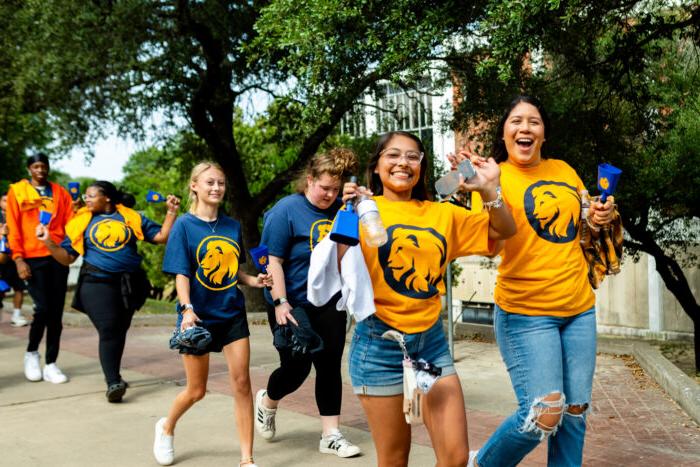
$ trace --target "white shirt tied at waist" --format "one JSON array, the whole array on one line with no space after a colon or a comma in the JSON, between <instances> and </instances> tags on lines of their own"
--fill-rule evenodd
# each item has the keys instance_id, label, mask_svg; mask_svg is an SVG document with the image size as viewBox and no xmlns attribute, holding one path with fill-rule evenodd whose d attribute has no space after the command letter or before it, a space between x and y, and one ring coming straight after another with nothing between
<instances>
[{"instance_id":1,"label":"white shirt tied at waist","mask_svg":"<svg viewBox=\"0 0 700 467\"><path fill-rule=\"evenodd\" d=\"M341 271L338 270L337 253L337 244L327 236L312 250L308 276L307 291L307 299L315 306L321 306L327 303L337 292L341 290L341 297L337 304L337 310L348 310L355 318L359 322L376 312L371 281L360 246L356 245L348 248L341 261Z\"/></svg>"}]
</instances>

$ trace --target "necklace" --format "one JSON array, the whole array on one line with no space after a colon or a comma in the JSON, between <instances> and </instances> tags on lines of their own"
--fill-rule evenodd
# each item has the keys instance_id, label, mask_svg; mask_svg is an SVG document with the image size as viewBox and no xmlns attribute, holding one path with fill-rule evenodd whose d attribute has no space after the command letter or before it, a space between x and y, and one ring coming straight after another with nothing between
<instances>
[{"instance_id":1,"label":"necklace","mask_svg":"<svg viewBox=\"0 0 700 467\"><path fill-rule=\"evenodd\" d=\"M212 233L215 233L215 230L218 225L219 219L218 217L215 221L205 221L206 224L210 229ZM213 222L213 226L212 224Z\"/></svg>"},{"instance_id":2,"label":"necklace","mask_svg":"<svg viewBox=\"0 0 700 467\"><path fill-rule=\"evenodd\" d=\"M198 215L194 214L191 214L195 217L203 222L208 226L212 233L215 233L215 229L217 228L220 217L217 216L216 220L211 221L203 219L203 218Z\"/></svg>"}]
</instances>

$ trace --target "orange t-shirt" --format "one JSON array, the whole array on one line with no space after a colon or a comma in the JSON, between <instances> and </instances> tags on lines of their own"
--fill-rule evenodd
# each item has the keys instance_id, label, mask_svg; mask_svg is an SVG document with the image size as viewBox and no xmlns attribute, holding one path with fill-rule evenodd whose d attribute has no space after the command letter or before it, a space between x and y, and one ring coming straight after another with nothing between
<instances>
[{"instance_id":1,"label":"orange t-shirt","mask_svg":"<svg viewBox=\"0 0 700 467\"><path fill-rule=\"evenodd\" d=\"M505 242L495 290L495 302L503 309L509 312L529 315L572 316L589 309L595 304L595 297L587 277L588 268L579 243L579 226L581 218L581 204L580 191L584 189L583 183L572 167L560 160L544 159L534 168L518 167L508 162L500 164L503 197L511 209L517 228L517 234Z\"/></svg>"},{"instance_id":2,"label":"orange t-shirt","mask_svg":"<svg viewBox=\"0 0 700 467\"><path fill-rule=\"evenodd\" d=\"M368 247L361 238L362 250L372 282L377 316L389 325L406 333L415 333L424 331L434 324L439 317L441 308L440 295L445 293L444 279L447 266L454 258L469 255L492 255L496 244L488 239L489 214L484 212L476 213L451 204L426 201L390 201L382 196L375 197L381 218L388 235L388 243L378 248Z\"/></svg>"},{"instance_id":3,"label":"orange t-shirt","mask_svg":"<svg viewBox=\"0 0 700 467\"><path fill-rule=\"evenodd\" d=\"M71 198L67 190L58 184L49 181L51 192L50 196L40 196L34 187L26 179L10 186L7 198L7 221L9 232L8 238L13 258L30 258L50 256L50 252L44 244L36 238L35 230L39 220L39 211L44 210L52 213L51 221L48 226L50 238L59 245L65 237L65 226L67 222L73 215Z\"/></svg>"}]
</instances>

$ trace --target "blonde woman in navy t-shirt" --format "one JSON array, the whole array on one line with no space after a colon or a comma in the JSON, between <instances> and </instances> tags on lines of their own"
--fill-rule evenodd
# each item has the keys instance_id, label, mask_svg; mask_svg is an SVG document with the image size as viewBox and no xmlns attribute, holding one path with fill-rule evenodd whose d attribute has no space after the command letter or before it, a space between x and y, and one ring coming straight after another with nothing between
<instances>
[{"instance_id":1,"label":"blonde woman in navy t-shirt","mask_svg":"<svg viewBox=\"0 0 700 467\"><path fill-rule=\"evenodd\" d=\"M154 456L160 465L170 465L174 459L173 437L176 424L186 411L205 396L209 369L209 352L223 352L228 368L230 382L236 407L235 414L241 452L240 466L253 466L253 402L249 371L250 346L244 299L238 284L259 288L272 284L271 276L264 274L253 276L238 269L245 258L241 235L241 228L238 222L218 212L225 195L226 184L224 173L218 163L202 162L193 167L189 188L190 209L188 213L178 219L173 227L166 249L162 271L175 275L178 304L177 326L183 330L198 324L211 332L212 342L203 350L181 350L187 381L185 389L177 395L167 415L157 422L155 431Z\"/></svg>"}]
</instances>

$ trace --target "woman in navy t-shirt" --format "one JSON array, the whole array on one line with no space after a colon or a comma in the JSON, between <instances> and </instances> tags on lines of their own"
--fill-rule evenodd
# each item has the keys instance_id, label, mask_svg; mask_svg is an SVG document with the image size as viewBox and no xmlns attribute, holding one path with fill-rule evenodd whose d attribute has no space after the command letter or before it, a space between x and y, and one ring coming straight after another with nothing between
<instances>
[{"instance_id":1,"label":"woman in navy t-shirt","mask_svg":"<svg viewBox=\"0 0 700 467\"><path fill-rule=\"evenodd\" d=\"M162 271L175 275L178 304L177 326L183 330L198 324L211 332L212 341L204 350L180 349L187 378L186 388L176 396L167 416L157 422L155 431L154 456L160 465L170 465L174 459L173 436L176 422L191 406L205 396L209 367L209 352L223 352L228 365L230 381L237 409L235 413L241 449L241 466L252 466L253 431L252 394L249 372L249 334L243 294L238 288L239 284L260 288L272 284L271 276L264 274L253 276L240 270L240 264L245 260L240 223L218 212L225 195L225 177L220 165L210 162L202 162L193 167L189 187L190 211L175 223L167 244Z\"/></svg>"},{"instance_id":2,"label":"woman in navy t-shirt","mask_svg":"<svg viewBox=\"0 0 700 467\"><path fill-rule=\"evenodd\" d=\"M280 331L279 327L298 324L291 313L294 309L303 308L311 327L323 340L323 349L313 353L296 353L288 348L279 348L280 366L270 376L266 389L259 390L256 396L256 428L263 438L270 440L274 437L276 409L281 399L298 389L308 376L313 365L316 371L316 401L321 419L322 429L319 452L350 458L360 453L360 448L346 439L338 429L342 397L341 362L345 343L346 313L335 309L339 294L322 307L312 306L307 299L307 279L312 249L330 232L333 220L341 204L338 195L344 176L357 172L358 164L356 155L351 150L339 148L313 157L299 179L296 193L281 199L264 217L262 241L269 249L269 270L276 281L271 291L265 293L268 304L268 319L273 334Z\"/></svg>"},{"instance_id":3,"label":"woman in navy t-shirt","mask_svg":"<svg viewBox=\"0 0 700 467\"><path fill-rule=\"evenodd\" d=\"M80 256L84 256L73 306L87 314L98 332L100 361L107 385L106 397L109 402L121 402L128 385L121 377L120 368L127 333L134 313L145 299L145 275L140 267L142 259L137 251L137 240L145 240L152 243L165 243L177 215L180 200L169 194L167 202L168 211L162 226L122 204L124 194L108 181L97 181L87 188L84 197L87 206L78 211L66 225L66 237L59 247L48 235L48 231L41 223L37 227L37 236L45 244L56 261L64 265L72 264ZM133 289L141 291L140 297L131 296L125 299L122 290L122 282L126 273Z\"/></svg>"}]
</instances>

